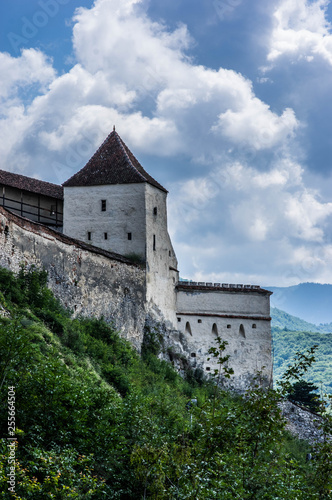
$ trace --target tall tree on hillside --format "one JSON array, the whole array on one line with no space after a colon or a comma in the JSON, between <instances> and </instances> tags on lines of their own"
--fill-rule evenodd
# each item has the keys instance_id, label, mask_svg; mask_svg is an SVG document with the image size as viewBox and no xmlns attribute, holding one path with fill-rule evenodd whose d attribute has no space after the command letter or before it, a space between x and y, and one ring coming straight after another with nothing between
<instances>
[{"instance_id":1,"label":"tall tree on hillside","mask_svg":"<svg viewBox=\"0 0 332 500\"><path fill-rule=\"evenodd\" d=\"M308 408L313 411L318 411L320 407L319 397L315 391L317 391L318 387L312 383L308 382L304 380L300 380L293 384L288 394L288 399L292 401L300 404Z\"/></svg>"}]
</instances>

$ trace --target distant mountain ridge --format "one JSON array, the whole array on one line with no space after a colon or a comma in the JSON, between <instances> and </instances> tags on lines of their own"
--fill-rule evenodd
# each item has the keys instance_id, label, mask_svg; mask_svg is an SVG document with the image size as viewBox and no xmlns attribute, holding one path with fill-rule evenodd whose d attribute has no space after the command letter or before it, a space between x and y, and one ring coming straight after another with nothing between
<instances>
[{"instance_id":1,"label":"distant mountain ridge","mask_svg":"<svg viewBox=\"0 0 332 500\"><path fill-rule=\"evenodd\" d=\"M318 325L332 323L332 284L302 283L298 285L287 287L276 287L270 286L264 287L273 292L271 299L271 307L276 308L305 321L311 324ZM316 329L315 331L321 331Z\"/></svg>"},{"instance_id":2,"label":"distant mountain ridge","mask_svg":"<svg viewBox=\"0 0 332 500\"><path fill-rule=\"evenodd\" d=\"M302 319L289 314L277 308L272 307L271 310L272 323L271 324L272 328L277 328L281 330L321 333L332 333L332 323L316 325L317 324L310 323Z\"/></svg>"}]
</instances>

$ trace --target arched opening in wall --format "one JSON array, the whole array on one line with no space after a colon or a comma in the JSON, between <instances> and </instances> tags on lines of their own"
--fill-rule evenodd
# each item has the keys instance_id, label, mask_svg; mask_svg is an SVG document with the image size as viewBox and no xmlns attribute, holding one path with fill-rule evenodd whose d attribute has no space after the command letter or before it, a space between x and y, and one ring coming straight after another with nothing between
<instances>
[{"instance_id":1,"label":"arched opening in wall","mask_svg":"<svg viewBox=\"0 0 332 500\"><path fill-rule=\"evenodd\" d=\"M218 329L216 323L214 323L212 327L212 334L215 334L213 335L218 336Z\"/></svg>"},{"instance_id":2,"label":"arched opening in wall","mask_svg":"<svg viewBox=\"0 0 332 500\"><path fill-rule=\"evenodd\" d=\"M245 330L243 324L241 324L239 328L239 331L240 335L244 337L244 338L246 337L245 332Z\"/></svg>"},{"instance_id":3,"label":"arched opening in wall","mask_svg":"<svg viewBox=\"0 0 332 500\"><path fill-rule=\"evenodd\" d=\"M191 336L192 334L191 327L189 322L186 322L185 331L185 332L190 334Z\"/></svg>"}]
</instances>

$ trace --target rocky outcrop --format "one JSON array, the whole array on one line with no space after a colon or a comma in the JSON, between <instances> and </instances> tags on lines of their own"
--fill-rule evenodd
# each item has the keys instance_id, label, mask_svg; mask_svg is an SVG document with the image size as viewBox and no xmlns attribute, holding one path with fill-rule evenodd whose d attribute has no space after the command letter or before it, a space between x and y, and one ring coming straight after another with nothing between
<instances>
[{"instance_id":1,"label":"rocky outcrop","mask_svg":"<svg viewBox=\"0 0 332 500\"><path fill-rule=\"evenodd\" d=\"M314 445L315 443L323 441L323 434L319 427L322 422L322 417L303 408L289 401L283 401L280 405L283 417L287 420L286 428L290 433L299 439L308 441L310 444Z\"/></svg>"}]
</instances>

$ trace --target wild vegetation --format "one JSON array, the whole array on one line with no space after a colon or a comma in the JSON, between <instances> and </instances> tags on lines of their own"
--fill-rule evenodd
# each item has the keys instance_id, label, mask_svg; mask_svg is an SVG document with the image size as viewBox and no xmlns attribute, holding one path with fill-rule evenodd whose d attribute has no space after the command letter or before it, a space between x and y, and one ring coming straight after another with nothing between
<instances>
[{"instance_id":1,"label":"wild vegetation","mask_svg":"<svg viewBox=\"0 0 332 500\"><path fill-rule=\"evenodd\" d=\"M332 462L331 443L327 440L312 451L307 443L299 443L285 432L278 404L313 360L310 352L299 357L293 367L288 369L279 391L261 389L259 373L256 382L243 397L229 394L210 382L204 382L199 372L188 371L185 378L181 378L171 365L157 358L161 347L158 331L147 330L141 357L105 321L92 318L72 319L46 287L47 273L22 268L17 276L4 269L0 269L0 385L0 499L7 499L151 499L183 499L254 500L267 499L304 500L332 498ZM221 362L215 376L221 379L233 375L225 365L224 344L220 338L210 353ZM325 434L331 432L331 419L327 414L323 421ZM14 419L16 441L7 440ZM8 490L13 471L15 475L15 490ZM305 458L308 451L313 453L315 460L306 463ZM15 462L11 462L14 448Z\"/></svg>"},{"instance_id":2,"label":"wild vegetation","mask_svg":"<svg viewBox=\"0 0 332 500\"><path fill-rule=\"evenodd\" d=\"M304 380L317 386L318 395L326 393L332 394L332 334L316 333L311 332L293 331L286 329L281 330L277 328L272 328L274 355L274 382L280 380L297 351L305 351L315 345L318 345L315 355L315 362L308 369L304 375Z\"/></svg>"}]
</instances>

